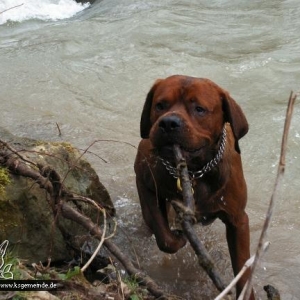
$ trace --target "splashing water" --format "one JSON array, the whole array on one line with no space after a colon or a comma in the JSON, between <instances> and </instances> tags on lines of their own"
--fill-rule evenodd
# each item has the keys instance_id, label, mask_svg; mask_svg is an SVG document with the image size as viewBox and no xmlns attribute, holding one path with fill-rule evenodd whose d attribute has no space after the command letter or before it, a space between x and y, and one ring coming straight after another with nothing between
<instances>
[{"instance_id":1,"label":"splashing water","mask_svg":"<svg viewBox=\"0 0 300 300\"><path fill-rule=\"evenodd\" d=\"M47 20L57 20L62 19L69 18L73 16L77 13L88 7L91 4L87 3L85 4L77 3L73 0L7 0L2 0L0 3L0 25L5 23L9 21L20 22L32 19Z\"/></svg>"}]
</instances>

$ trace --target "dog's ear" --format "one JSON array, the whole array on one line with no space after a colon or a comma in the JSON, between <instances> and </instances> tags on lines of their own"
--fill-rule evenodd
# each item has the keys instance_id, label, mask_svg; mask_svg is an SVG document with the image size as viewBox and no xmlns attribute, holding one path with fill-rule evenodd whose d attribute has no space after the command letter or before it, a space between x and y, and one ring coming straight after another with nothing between
<instances>
[{"instance_id":1,"label":"dog's ear","mask_svg":"<svg viewBox=\"0 0 300 300\"><path fill-rule=\"evenodd\" d=\"M249 128L247 120L242 110L235 100L230 96L228 92L224 91L223 94L222 101L225 122L229 122L231 125L232 129L235 139L235 148L238 153L240 153L240 149L239 147L238 140L242 138L247 133Z\"/></svg>"},{"instance_id":2,"label":"dog's ear","mask_svg":"<svg viewBox=\"0 0 300 300\"><path fill-rule=\"evenodd\" d=\"M150 118L152 103L153 97L156 89L160 81L161 83L162 79L158 79L154 84L148 93L145 101L141 117L140 126L140 132L141 138L145 139L149 138L149 134L152 126Z\"/></svg>"}]
</instances>

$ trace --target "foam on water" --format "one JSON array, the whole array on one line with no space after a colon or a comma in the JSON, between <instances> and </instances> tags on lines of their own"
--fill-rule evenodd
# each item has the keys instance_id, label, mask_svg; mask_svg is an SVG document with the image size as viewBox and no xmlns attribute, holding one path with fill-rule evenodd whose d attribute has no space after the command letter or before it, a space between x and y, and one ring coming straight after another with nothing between
<instances>
[{"instance_id":1,"label":"foam on water","mask_svg":"<svg viewBox=\"0 0 300 300\"><path fill-rule=\"evenodd\" d=\"M62 19L69 18L86 8L91 4L87 3L85 4L77 3L73 0L2 0L0 3L0 25L5 23L8 21L22 22L23 21L32 19L49 20L57 20Z\"/></svg>"}]
</instances>

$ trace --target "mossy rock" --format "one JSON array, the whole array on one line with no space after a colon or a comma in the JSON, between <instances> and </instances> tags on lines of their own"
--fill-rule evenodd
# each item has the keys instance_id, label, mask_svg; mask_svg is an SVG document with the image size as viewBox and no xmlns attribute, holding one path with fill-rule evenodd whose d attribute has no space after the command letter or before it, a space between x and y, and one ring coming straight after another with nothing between
<instances>
[{"instance_id":1,"label":"mossy rock","mask_svg":"<svg viewBox=\"0 0 300 300\"><path fill-rule=\"evenodd\" d=\"M59 223L66 233L73 237L89 235L81 226L72 221L64 219L60 216L54 218L45 190L40 188L32 179L10 174L5 168L0 168L0 241L8 240L11 248L23 259L27 259L29 263L42 261L46 261L50 257L52 261L70 260L71 256L62 233L58 227ZM115 212L109 193L99 180L98 176L89 163L81 157L81 152L68 143L46 142L13 136L0 128L0 138L6 141L30 161L51 167L56 170L63 180L64 186L73 193L90 198L105 207L108 215L113 216ZM97 224L102 224L102 214L92 207L83 202L68 202L89 217Z\"/></svg>"}]
</instances>

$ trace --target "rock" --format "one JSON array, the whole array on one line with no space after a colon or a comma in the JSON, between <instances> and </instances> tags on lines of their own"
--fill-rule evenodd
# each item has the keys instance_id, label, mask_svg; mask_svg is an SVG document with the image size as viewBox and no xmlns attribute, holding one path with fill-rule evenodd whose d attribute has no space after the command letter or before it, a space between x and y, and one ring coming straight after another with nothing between
<instances>
[{"instance_id":1,"label":"rock","mask_svg":"<svg viewBox=\"0 0 300 300\"><path fill-rule=\"evenodd\" d=\"M270 300L280 300L280 294L278 290L274 287L271 285L267 285L263 287L267 294L267 299Z\"/></svg>"},{"instance_id":2,"label":"rock","mask_svg":"<svg viewBox=\"0 0 300 300\"><path fill-rule=\"evenodd\" d=\"M77 3L79 3L83 4L88 3L92 4L97 0L76 0Z\"/></svg>"},{"instance_id":3,"label":"rock","mask_svg":"<svg viewBox=\"0 0 300 300\"><path fill-rule=\"evenodd\" d=\"M63 232L73 237L89 236L88 232L75 223L58 216L54 218L52 211L48 202L46 192L42 189L31 179L10 174L0 166L1 179L0 184L5 187L5 192L0 193L0 241L8 240L10 246L19 257L31 263L40 261L45 262L50 257L52 261L59 261L71 259L71 255L62 233L57 224L64 228ZM50 166L59 173L66 188L74 193L91 198L105 207L108 215L113 216L115 212L111 199L106 189L101 183L97 174L88 162L81 157L81 153L69 143L36 141L31 139L17 137L0 128L0 139L5 141L29 160L46 166ZM101 213L92 207L83 202L76 201L72 205L83 212L97 224L102 222Z\"/></svg>"}]
</instances>

